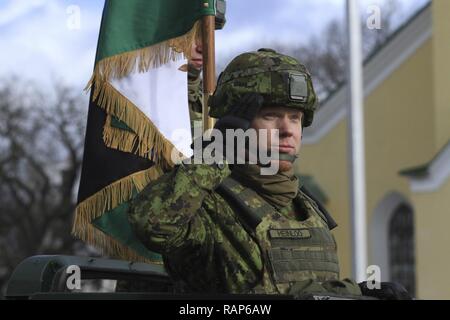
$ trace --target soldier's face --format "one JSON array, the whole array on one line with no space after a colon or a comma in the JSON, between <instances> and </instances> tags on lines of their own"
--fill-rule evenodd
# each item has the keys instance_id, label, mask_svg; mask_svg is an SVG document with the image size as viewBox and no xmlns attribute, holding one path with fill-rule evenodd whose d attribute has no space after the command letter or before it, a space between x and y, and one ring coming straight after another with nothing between
<instances>
[{"instance_id":1,"label":"soldier's face","mask_svg":"<svg viewBox=\"0 0 450 320\"><path fill-rule=\"evenodd\" d=\"M198 40L192 45L191 52L191 58L188 63L198 70L202 69L203 65L202 46L201 42L202 41Z\"/></svg>"},{"instance_id":2,"label":"soldier's face","mask_svg":"<svg viewBox=\"0 0 450 320\"><path fill-rule=\"evenodd\" d=\"M280 153L286 153L290 155L295 155L299 153L301 146L303 112L291 108L279 107L264 107L255 118L252 122L252 128L257 130L262 129L267 129L267 147L268 149L273 145L272 151L277 151ZM293 164L288 161L279 161L279 171L284 172L292 169ZM275 135L276 130L279 130L279 135Z\"/></svg>"}]
</instances>

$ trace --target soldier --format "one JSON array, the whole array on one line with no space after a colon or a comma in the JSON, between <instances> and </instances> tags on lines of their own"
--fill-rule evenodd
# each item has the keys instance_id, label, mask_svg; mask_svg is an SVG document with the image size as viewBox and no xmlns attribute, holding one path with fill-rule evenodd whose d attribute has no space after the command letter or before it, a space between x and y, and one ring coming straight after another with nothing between
<instances>
[{"instance_id":1,"label":"soldier","mask_svg":"<svg viewBox=\"0 0 450 320\"><path fill-rule=\"evenodd\" d=\"M128 214L130 222L138 237L146 247L163 255L166 268L171 277L178 283L183 283L186 292L207 293L255 293L300 295L309 292L359 296L361 292L357 284L350 280L339 281L339 267L334 237L329 230L337 226L320 205L299 188L299 181L294 174L293 163L300 150L303 127L311 126L317 101L310 75L306 68L295 59L268 49L261 49L256 52L245 53L235 58L219 77L217 88L210 102L210 115L219 119L215 127L222 131L228 129L279 130L279 142L276 148L280 155L278 173L270 176L261 175L261 166L257 164L227 164L232 161L224 152L223 156L228 160L215 165L197 164L182 164L145 188L133 201Z\"/></svg>"},{"instance_id":2,"label":"soldier","mask_svg":"<svg viewBox=\"0 0 450 320\"><path fill-rule=\"evenodd\" d=\"M202 47L201 41L199 38L193 45L191 51L191 58L188 62L188 98L190 119L192 132L192 136L194 136L194 127L201 127L202 121L202 108L203 104L202 99L203 99L202 90L202 81L200 75L203 66Z\"/></svg>"},{"instance_id":3,"label":"soldier","mask_svg":"<svg viewBox=\"0 0 450 320\"><path fill-rule=\"evenodd\" d=\"M201 131L202 121L203 97L202 80L200 75L203 67L202 43L201 34L198 34L195 42L193 43L190 54L190 58L188 62L188 98L192 138L198 138L194 136L195 128L201 128L197 131ZM225 1L217 1L217 5L221 8L216 12L215 23L215 30L222 30L224 27L226 22L225 15Z\"/></svg>"}]
</instances>

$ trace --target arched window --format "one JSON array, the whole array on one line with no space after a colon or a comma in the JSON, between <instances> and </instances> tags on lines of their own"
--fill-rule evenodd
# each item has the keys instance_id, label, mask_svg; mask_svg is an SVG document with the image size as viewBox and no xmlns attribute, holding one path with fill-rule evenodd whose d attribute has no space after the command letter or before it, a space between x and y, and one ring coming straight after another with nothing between
<instances>
[{"instance_id":1,"label":"arched window","mask_svg":"<svg viewBox=\"0 0 450 320\"><path fill-rule=\"evenodd\" d=\"M416 291L415 262L415 247L414 224L413 210L408 206L404 204L400 204L393 213L390 219L388 229L389 266L390 274L390 281L400 283L407 289L409 293L415 296Z\"/></svg>"}]
</instances>

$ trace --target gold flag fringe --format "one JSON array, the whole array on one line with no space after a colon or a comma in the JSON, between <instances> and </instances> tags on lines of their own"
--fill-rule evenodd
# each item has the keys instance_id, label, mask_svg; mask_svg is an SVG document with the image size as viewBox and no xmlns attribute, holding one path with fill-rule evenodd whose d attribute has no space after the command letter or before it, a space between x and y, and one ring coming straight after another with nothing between
<instances>
[{"instance_id":1,"label":"gold flag fringe","mask_svg":"<svg viewBox=\"0 0 450 320\"><path fill-rule=\"evenodd\" d=\"M184 56L189 59L193 43L201 34L201 22L197 21L189 32L184 35L144 48L124 53L103 59L97 62L92 76L87 85L85 90L94 89L92 100L98 99L98 105L111 115L126 123L135 133L129 132L110 126L110 117L104 128L104 140L107 146L127 152L134 152L155 162L155 166L147 170L133 174L113 183L82 202L77 206L72 233L87 243L98 248L108 255L134 261L150 262L156 263L141 256L94 227L91 222L105 213L131 198L133 187L140 191L151 181L162 175L164 169L172 167L174 164L171 158L172 150L175 148L172 143L163 136L149 118L108 82L112 79L121 79L134 72L145 72L150 69L159 67L171 61L175 61Z\"/></svg>"},{"instance_id":2,"label":"gold flag fringe","mask_svg":"<svg viewBox=\"0 0 450 320\"><path fill-rule=\"evenodd\" d=\"M125 77L134 72L146 72L150 69L159 67L171 61L175 61L183 57L189 59L191 55L191 48L194 43L201 35L201 21L199 20L194 25L189 32L181 36L153 45L144 48L131 51L112 56L98 61L94 69L93 75L87 85L86 90L90 89L93 84L102 81L108 81L112 79L120 79Z\"/></svg>"},{"instance_id":3,"label":"gold flag fringe","mask_svg":"<svg viewBox=\"0 0 450 320\"><path fill-rule=\"evenodd\" d=\"M89 244L101 250L103 254L124 259L138 262L157 263L162 263L159 261L152 261L139 255L128 247L123 245L113 238L107 235L92 225L92 221L100 217L106 212L131 199L133 190L135 187L138 191L142 191L151 181L155 180L163 174L162 169L155 167L138 172L117 181L99 191L79 204L76 209L75 220L73 225L72 234Z\"/></svg>"},{"instance_id":4,"label":"gold flag fringe","mask_svg":"<svg viewBox=\"0 0 450 320\"><path fill-rule=\"evenodd\" d=\"M127 124L134 132L136 136L130 133L126 133L115 128L104 126L104 140L107 146L126 152L136 151L139 156L147 156L159 166L166 169L174 165L171 155L174 148L173 144L163 136L152 122L141 110L122 94L110 83L110 79L119 79L125 77L134 72L145 72L152 68L156 68L171 61L175 61L183 56L189 59L193 43L201 36L201 21L197 21L188 33L184 35L144 48L124 53L103 59L97 63L92 76L85 90L93 88L92 101L98 100L98 105L104 109L108 114L116 117ZM183 156L176 148L177 158L182 160Z\"/></svg>"},{"instance_id":5,"label":"gold flag fringe","mask_svg":"<svg viewBox=\"0 0 450 320\"><path fill-rule=\"evenodd\" d=\"M133 137L132 133L125 133L126 130L117 129L110 126L108 120L104 128L104 140L108 146L118 149L125 152L133 152L135 147L136 154L144 157L147 156L157 165L164 169L173 167L172 155L174 147L177 154L177 158L183 158L182 154L177 150L173 144L160 133L158 129L148 117L135 105L110 84L106 82L100 85L98 100L99 106L105 110L108 115L113 115L126 124L135 133L136 137Z\"/></svg>"},{"instance_id":6,"label":"gold flag fringe","mask_svg":"<svg viewBox=\"0 0 450 320\"><path fill-rule=\"evenodd\" d=\"M111 124L111 120L112 116L108 115L103 131L103 140L106 146L115 149L126 152L132 152L142 157L146 158L150 158L149 149L147 145L144 141L140 141L138 136L133 132L113 127Z\"/></svg>"},{"instance_id":7,"label":"gold flag fringe","mask_svg":"<svg viewBox=\"0 0 450 320\"><path fill-rule=\"evenodd\" d=\"M119 128L113 127L111 124L111 115L108 115L103 130L103 141L107 147L126 152L132 153L144 158L147 158L155 162L160 168L165 169L173 167L173 162L171 159L171 154L174 149L177 153L178 152L174 146L167 140L163 140L162 146L156 147L155 150L162 149L162 158L160 155L160 159L164 159L166 161L155 161L156 157L152 155L152 147L148 146L150 142L144 138L140 138L136 133ZM154 147L159 139L154 139L154 142L150 141Z\"/></svg>"}]
</instances>

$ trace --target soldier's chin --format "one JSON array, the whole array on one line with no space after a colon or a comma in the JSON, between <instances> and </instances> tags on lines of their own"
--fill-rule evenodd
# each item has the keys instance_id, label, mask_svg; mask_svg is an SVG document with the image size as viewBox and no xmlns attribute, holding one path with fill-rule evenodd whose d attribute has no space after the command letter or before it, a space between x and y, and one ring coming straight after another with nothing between
<instances>
[{"instance_id":1,"label":"soldier's chin","mask_svg":"<svg viewBox=\"0 0 450 320\"><path fill-rule=\"evenodd\" d=\"M293 164L291 162L283 160L273 160L272 166L277 165L278 165L278 171L279 173L286 172L292 169L293 168Z\"/></svg>"}]
</instances>

